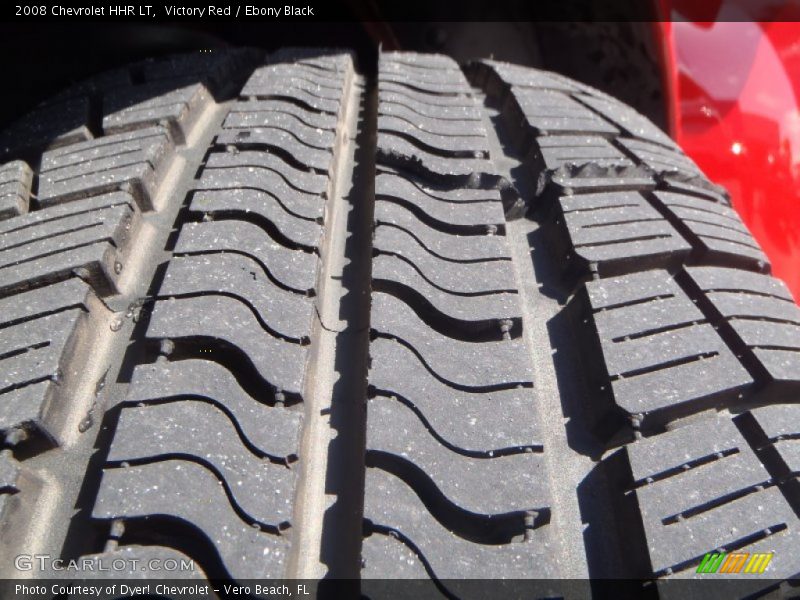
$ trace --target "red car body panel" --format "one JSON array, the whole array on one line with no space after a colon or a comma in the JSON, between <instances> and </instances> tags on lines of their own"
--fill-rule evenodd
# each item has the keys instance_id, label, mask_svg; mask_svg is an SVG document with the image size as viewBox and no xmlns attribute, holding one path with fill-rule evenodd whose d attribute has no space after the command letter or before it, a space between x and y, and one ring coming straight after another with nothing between
<instances>
[{"instance_id":1,"label":"red car body panel","mask_svg":"<svg viewBox=\"0 0 800 600\"><path fill-rule=\"evenodd\" d=\"M800 301L800 25L794 5L767 13L746 12L742 2L724 0L711 7L703 5L703 14L689 3L678 0L661 0L659 6L663 20L655 23L662 46L663 72L670 133L709 178L729 190L734 206L769 258L773 273L787 283L796 301Z\"/></svg>"}]
</instances>

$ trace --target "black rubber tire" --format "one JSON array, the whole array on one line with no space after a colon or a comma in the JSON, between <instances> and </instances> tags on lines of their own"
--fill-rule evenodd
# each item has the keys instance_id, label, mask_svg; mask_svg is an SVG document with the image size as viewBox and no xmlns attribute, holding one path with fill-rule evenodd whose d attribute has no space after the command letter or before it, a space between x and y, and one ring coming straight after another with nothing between
<instances>
[{"instance_id":1,"label":"black rubber tire","mask_svg":"<svg viewBox=\"0 0 800 600\"><path fill-rule=\"evenodd\" d=\"M800 504L800 311L727 199L665 134L636 112L603 93L552 73L487 61L461 67L445 56L381 54L378 73L360 75L347 51L286 50L265 57L246 49L161 59L98 76L44 104L4 133L0 207L0 429L5 437L0 463L0 557L39 553L101 562L121 558L193 561L193 569L167 573L148 567L147 576L253 579L339 577L431 579L436 593L476 597L488 589L460 584L459 579L629 579L631 594L660 592L642 581L689 577L707 552L772 552L768 581L754 579L739 590L751 594L796 575ZM376 581L361 582L370 597L393 594ZM3 560L0 577L21 576L13 561Z\"/></svg>"}]
</instances>

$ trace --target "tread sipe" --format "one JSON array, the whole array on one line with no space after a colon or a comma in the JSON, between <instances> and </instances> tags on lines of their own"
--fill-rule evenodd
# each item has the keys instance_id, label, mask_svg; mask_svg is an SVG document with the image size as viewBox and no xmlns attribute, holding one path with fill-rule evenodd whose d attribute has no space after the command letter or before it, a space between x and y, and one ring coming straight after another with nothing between
<instances>
[{"instance_id":1,"label":"tread sipe","mask_svg":"<svg viewBox=\"0 0 800 600\"><path fill-rule=\"evenodd\" d=\"M766 578L742 584L741 595L766 593L798 575L800 534L800 310L721 190L649 120L605 94L553 73L490 61L461 65L444 56L382 52L376 73L361 73L351 52L289 48L269 55L246 49L155 59L96 76L45 102L0 135L0 557L39 553L98 562L117 558L185 561L193 568L166 576L235 580L336 577L358 578L367 597L393 596L383 579L424 579L426 593L469 598L487 591L458 580L549 579L530 596L604 594L604 586L566 591L565 582L589 577L628 580L630 595L670 596L670 580L693 577L706 552L774 552ZM0 560L0 576L19 577L11 561ZM129 576L164 577L155 570Z\"/></svg>"}]
</instances>

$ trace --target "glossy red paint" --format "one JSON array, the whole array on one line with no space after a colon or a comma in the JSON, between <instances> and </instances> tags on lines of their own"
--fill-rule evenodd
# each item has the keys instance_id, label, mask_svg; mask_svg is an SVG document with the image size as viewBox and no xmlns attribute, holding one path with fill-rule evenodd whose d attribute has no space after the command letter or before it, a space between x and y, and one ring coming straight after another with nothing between
<instances>
[{"instance_id":1,"label":"glossy red paint","mask_svg":"<svg viewBox=\"0 0 800 600\"><path fill-rule=\"evenodd\" d=\"M735 207L770 259L774 274L783 279L792 291L796 301L800 300L800 22L787 22L798 17L794 7L758 14L743 12L742 3L724 0L716 3L712 22L692 21L693 7L679 0L660 0L661 15L670 18L657 24L663 52L664 89L669 103L668 112L671 134L709 177L729 190ZM709 8L706 4L703 17L707 19Z\"/></svg>"}]
</instances>

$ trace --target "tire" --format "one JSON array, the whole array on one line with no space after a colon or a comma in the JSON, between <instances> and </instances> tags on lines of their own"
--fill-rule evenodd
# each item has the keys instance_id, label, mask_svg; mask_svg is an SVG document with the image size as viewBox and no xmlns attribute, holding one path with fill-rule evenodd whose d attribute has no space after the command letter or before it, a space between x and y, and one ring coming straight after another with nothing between
<instances>
[{"instance_id":1,"label":"tire","mask_svg":"<svg viewBox=\"0 0 800 600\"><path fill-rule=\"evenodd\" d=\"M139 559L114 575L225 579L362 578L361 591L371 597L397 594L380 579L411 578L432 582L426 592L464 597L489 592L460 580L627 578L631 595L664 593L669 580L693 576L707 552L773 553L765 579L736 591L754 593L798 573L798 432L800 428L800 311L727 199L667 136L643 117L607 95L553 73L484 60L462 68L446 56L381 53L378 72L362 76L349 52L288 49L266 56L249 49L158 59L95 77L45 103L4 133L0 220L0 424L5 440L0 460L0 557L45 553L100 565L116 558ZM192 566L168 573L152 566L152 558ZM20 577L19 567L4 559L0 576Z\"/></svg>"}]
</instances>

